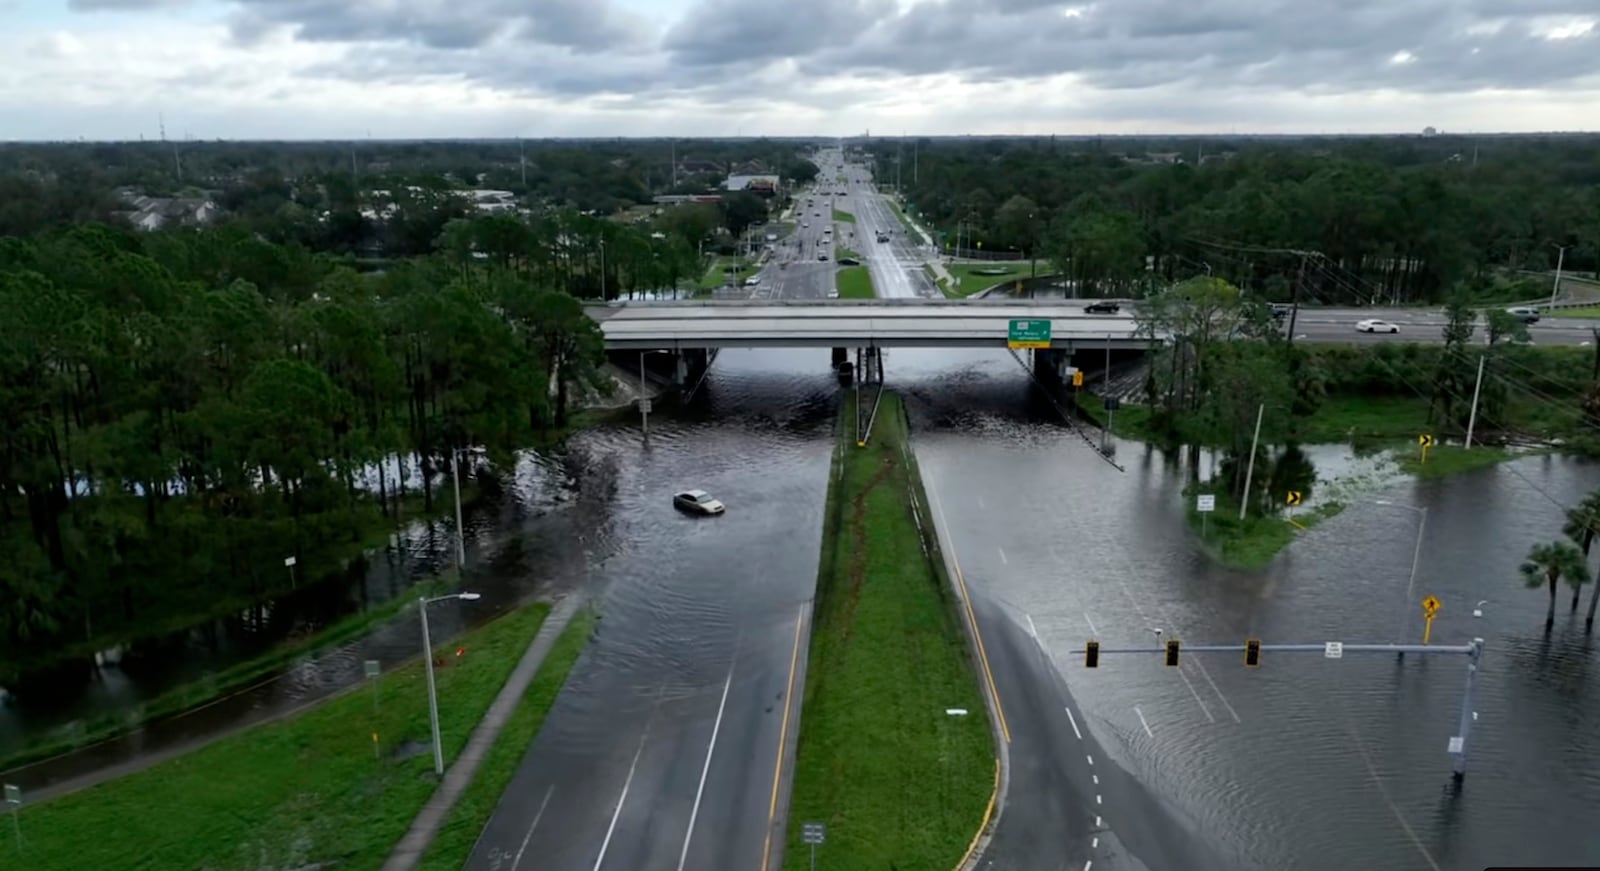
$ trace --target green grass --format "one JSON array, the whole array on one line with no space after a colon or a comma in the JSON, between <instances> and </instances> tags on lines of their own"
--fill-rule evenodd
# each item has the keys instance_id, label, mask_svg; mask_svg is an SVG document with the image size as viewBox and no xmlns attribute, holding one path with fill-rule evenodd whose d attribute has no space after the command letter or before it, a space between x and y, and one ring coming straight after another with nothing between
<instances>
[{"instance_id":1,"label":"green grass","mask_svg":"<svg viewBox=\"0 0 1600 871\"><path fill-rule=\"evenodd\" d=\"M137 708L54 733L47 739L31 744L0 760L0 771L66 753L117 737L158 719L175 715L245 689L272 678L294 661L366 634L374 627L391 619L421 595L431 595L454 584L452 572L442 577L421 581L372 610L348 615L316 633L287 640L254 657L169 690Z\"/></svg>"},{"instance_id":2,"label":"green grass","mask_svg":"<svg viewBox=\"0 0 1600 871\"><path fill-rule=\"evenodd\" d=\"M464 867L480 834L545 720L567 678L589 640L599 619L594 609L585 608L576 613L548 653L538 672L512 716L488 753L474 780L460 797L424 857L421 867L427 871L455 871Z\"/></svg>"},{"instance_id":3,"label":"green grass","mask_svg":"<svg viewBox=\"0 0 1600 871\"><path fill-rule=\"evenodd\" d=\"M1476 446L1470 449L1455 445L1439 445L1428 450L1426 462L1422 461L1420 447L1414 443L1407 447L1394 449L1394 457L1401 469L1408 474L1427 479L1438 478L1489 467L1528 454L1511 452L1502 448L1491 446Z\"/></svg>"},{"instance_id":4,"label":"green grass","mask_svg":"<svg viewBox=\"0 0 1600 871\"><path fill-rule=\"evenodd\" d=\"M732 273L736 284L759 271L759 267L752 261L734 257L720 256L714 258L699 283L700 290L708 291L715 290L727 284L728 267L736 267Z\"/></svg>"},{"instance_id":5,"label":"green grass","mask_svg":"<svg viewBox=\"0 0 1600 871\"><path fill-rule=\"evenodd\" d=\"M836 208L832 210L832 220L837 223L855 223L857 218L851 213Z\"/></svg>"},{"instance_id":6,"label":"green grass","mask_svg":"<svg viewBox=\"0 0 1600 871\"><path fill-rule=\"evenodd\" d=\"M941 285L947 296L955 298L962 298L1002 283L1010 283L1030 277L1030 262L1016 262L962 263L947 264L947 269L958 282L953 288ZM1052 274L1047 264L1040 262L1038 275L1042 276ZM981 274L982 270L1003 269L1005 273L992 275Z\"/></svg>"},{"instance_id":7,"label":"green grass","mask_svg":"<svg viewBox=\"0 0 1600 871\"><path fill-rule=\"evenodd\" d=\"M918 520L931 537L931 520L915 469L904 450L908 436L899 398L885 393L868 447L856 447L852 399L844 401L840 452L829 491L790 812L785 869L805 871L809 855L800 838L800 822L816 820L828 824L827 865L831 868L947 869L957 865L976 832L993 789L995 747L953 599L939 559L928 557ZM949 717L946 707L966 708L969 716ZM911 494L923 510L914 518Z\"/></svg>"},{"instance_id":8,"label":"green grass","mask_svg":"<svg viewBox=\"0 0 1600 871\"><path fill-rule=\"evenodd\" d=\"M1205 517L1195 508L1196 489L1186 488L1184 495L1188 525L1196 535L1204 534L1204 543L1221 564L1237 569L1254 570L1266 566L1299 534L1320 522L1343 511L1343 503L1330 502L1292 514L1274 515L1249 514L1242 522L1238 516L1238 505L1224 494L1217 494L1216 510Z\"/></svg>"},{"instance_id":9,"label":"green grass","mask_svg":"<svg viewBox=\"0 0 1600 871\"><path fill-rule=\"evenodd\" d=\"M840 298L855 299L870 299L875 297L875 292L870 273L867 267L863 266L842 267L836 274L836 286Z\"/></svg>"},{"instance_id":10,"label":"green grass","mask_svg":"<svg viewBox=\"0 0 1600 871\"><path fill-rule=\"evenodd\" d=\"M853 258L859 260L861 259L861 254L851 249L842 247L835 250L835 259Z\"/></svg>"},{"instance_id":11,"label":"green grass","mask_svg":"<svg viewBox=\"0 0 1600 871\"><path fill-rule=\"evenodd\" d=\"M377 714L371 687L345 693L288 719L262 725L129 776L21 809L25 864L28 868L213 869L291 868L315 863L347 869L377 869L434 789L423 663L417 661L379 678ZM536 604L505 616L439 647L445 666L436 670L443 750L447 762L457 755L548 613L548 605ZM16 854L9 825L0 836L0 854ZM400 760L391 754L403 742L414 742L418 752ZM372 734L379 736L383 759L375 758Z\"/></svg>"},{"instance_id":12,"label":"green grass","mask_svg":"<svg viewBox=\"0 0 1600 871\"><path fill-rule=\"evenodd\" d=\"M894 198L883 198L905 229L908 235L914 238L921 238L921 235L916 225L903 210L899 204Z\"/></svg>"},{"instance_id":13,"label":"green grass","mask_svg":"<svg viewBox=\"0 0 1600 871\"><path fill-rule=\"evenodd\" d=\"M1600 318L1600 305L1576 308L1556 309L1550 309L1543 312L1546 317L1569 318Z\"/></svg>"},{"instance_id":14,"label":"green grass","mask_svg":"<svg viewBox=\"0 0 1600 871\"><path fill-rule=\"evenodd\" d=\"M1163 441L1150 428L1151 410L1149 406L1125 403L1121 403L1114 415L1108 413L1103 406L1103 399L1082 389L1075 391L1076 404L1097 426L1104 426L1110 419L1112 435L1147 441Z\"/></svg>"}]
</instances>

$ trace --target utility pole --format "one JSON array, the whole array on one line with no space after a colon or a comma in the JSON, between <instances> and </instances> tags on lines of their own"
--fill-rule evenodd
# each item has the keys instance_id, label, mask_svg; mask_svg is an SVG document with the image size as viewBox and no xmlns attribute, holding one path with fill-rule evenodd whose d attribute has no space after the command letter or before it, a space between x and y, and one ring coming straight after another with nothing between
<instances>
[{"instance_id":1,"label":"utility pole","mask_svg":"<svg viewBox=\"0 0 1600 871\"><path fill-rule=\"evenodd\" d=\"M1102 432L1102 441L1101 450L1102 454L1107 454L1109 449L1109 432L1112 427L1116 403L1111 396L1110 387L1111 354L1111 337L1108 333L1106 341L1105 356L1105 366L1103 375L1102 390L1107 412L1107 423Z\"/></svg>"},{"instance_id":2,"label":"utility pole","mask_svg":"<svg viewBox=\"0 0 1600 871\"><path fill-rule=\"evenodd\" d=\"M1480 395L1486 355L1481 355L1478 367L1474 392L1469 417L1469 423L1465 440L1465 449L1469 450L1472 444L1477 409Z\"/></svg>"},{"instance_id":3,"label":"utility pole","mask_svg":"<svg viewBox=\"0 0 1600 871\"><path fill-rule=\"evenodd\" d=\"M1294 339L1298 310L1298 303L1301 285L1303 282L1306 263L1306 254L1302 253L1300 263L1295 282L1292 287L1291 309L1288 327L1287 342L1292 345Z\"/></svg>"},{"instance_id":4,"label":"utility pole","mask_svg":"<svg viewBox=\"0 0 1600 871\"><path fill-rule=\"evenodd\" d=\"M1558 262L1550 302L1551 306L1556 303L1556 299L1560 289L1561 274L1564 263L1564 253L1568 246L1553 246L1558 248Z\"/></svg>"},{"instance_id":5,"label":"utility pole","mask_svg":"<svg viewBox=\"0 0 1600 871\"><path fill-rule=\"evenodd\" d=\"M1251 486L1253 477L1253 468L1256 456L1260 430L1265 406L1264 402L1258 408L1258 415L1255 425L1251 451L1247 467L1247 475L1240 507L1239 520L1244 521L1250 499Z\"/></svg>"}]
</instances>

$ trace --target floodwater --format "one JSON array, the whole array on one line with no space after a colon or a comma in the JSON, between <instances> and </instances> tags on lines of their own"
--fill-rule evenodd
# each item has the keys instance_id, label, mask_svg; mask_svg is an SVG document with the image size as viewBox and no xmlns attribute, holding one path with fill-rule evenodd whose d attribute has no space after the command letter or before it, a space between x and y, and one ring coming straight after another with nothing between
<instances>
[{"instance_id":1,"label":"floodwater","mask_svg":"<svg viewBox=\"0 0 1600 871\"><path fill-rule=\"evenodd\" d=\"M1600 674L1592 641L1561 595L1555 631L1544 635L1545 593L1521 587L1516 567L1531 543L1558 536L1562 510L1600 483L1600 467L1542 456L1443 481L1411 482L1334 446L1305 451L1348 509L1302 535L1278 561L1259 573L1232 572L1208 563L1185 527L1179 491L1189 476L1184 456L1117 441L1118 471L1066 427L1014 359L1004 352L900 350L884 354L888 386L907 393L919 461L945 509L971 592L1036 631L1103 746L1243 867L1267 869L1474 869L1495 864L1600 863ZM685 692L716 684L740 621L778 613L806 595L826 481L835 393L826 350L725 351L688 407L653 414L648 449L635 424L613 424L580 435L561 453L526 457L504 501L470 521L469 586L485 594L482 603L444 606L434 616L443 633L526 598L579 588L602 596L607 655L581 662L574 686L601 686L604 670L637 668L646 660L685 677ZM1430 593L1445 602L1431 633L1435 644L1485 638L1465 784L1454 794L1445 743L1457 732L1465 658L1266 653L1261 668L1246 670L1236 654L1186 654L1181 669L1165 669L1154 656L1106 656L1094 672L1081 667L1082 642L1094 637L1107 646L1153 644L1155 628L1190 643L1377 642L1421 635L1420 598ZM55 770L23 771L25 786L55 782L290 706L358 680L362 658L400 659L419 644L412 621L400 621L373 638L300 665L266 691L62 763ZM765 520L718 537L661 508L672 488L701 486ZM420 532L397 561L422 565L449 559L448 526ZM1414 588L1406 595L1419 515L1381 500L1429 509ZM717 565L761 572L764 582L730 586L711 574ZM706 573L709 593L683 590L693 572ZM373 568L375 595L402 583ZM674 549L692 535L692 562ZM1200 476L1210 475L1215 461L1202 454Z\"/></svg>"}]
</instances>

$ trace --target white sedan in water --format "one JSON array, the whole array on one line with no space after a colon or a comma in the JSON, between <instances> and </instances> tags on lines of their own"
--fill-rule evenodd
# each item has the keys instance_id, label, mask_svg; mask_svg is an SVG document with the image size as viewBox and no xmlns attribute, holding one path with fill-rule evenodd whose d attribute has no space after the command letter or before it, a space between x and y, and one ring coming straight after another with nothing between
<instances>
[{"instance_id":1,"label":"white sedan in water","mask_svg":"<svg viewBox=\"0 0 1600 871\"><path fill-rule=\"evenodd\" d=\"M1356 327L1357 332L1376 333L1386 333L1397 334L1399 330L1397 325L1380 319L1367 319L1357 322Z\"/></svg>"}]
</instances>

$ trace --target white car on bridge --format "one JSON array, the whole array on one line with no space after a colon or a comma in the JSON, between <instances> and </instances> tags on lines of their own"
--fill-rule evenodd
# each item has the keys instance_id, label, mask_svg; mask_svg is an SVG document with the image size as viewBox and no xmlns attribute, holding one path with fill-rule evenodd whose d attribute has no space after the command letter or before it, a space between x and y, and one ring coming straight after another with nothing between
<instances>
[{"instance_id":1,"label":"white car on bridge","mask_svg":"<svg viewBox=\"0 0 1600 871\"><path fill-rule=\"evenodd\" d=\"M1357 322L1356 327L1357 332L1376 333L1384 333L1397 334L1399 330L1397 325L1380 319L1367 319Z\"/></svg>"}]
</instances>

